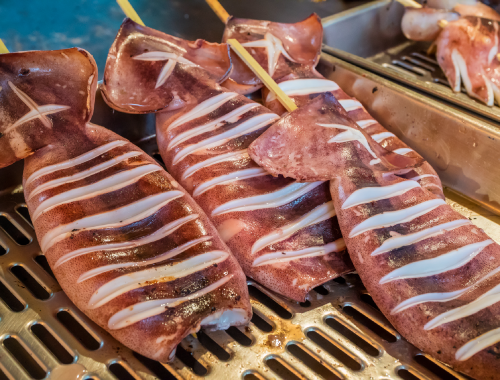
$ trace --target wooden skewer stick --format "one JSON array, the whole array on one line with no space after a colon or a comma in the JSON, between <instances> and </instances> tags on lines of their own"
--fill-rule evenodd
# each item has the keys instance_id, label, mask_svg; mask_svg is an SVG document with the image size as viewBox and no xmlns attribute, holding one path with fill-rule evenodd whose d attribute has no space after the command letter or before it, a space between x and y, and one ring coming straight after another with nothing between
<instances>
[{"instance_id":1,"label":"wooden skewer stick","mask_svg":"<svg viewBox=\"0 0 500 380\"><path fill-rule=\"evenodd\" d=\"M499 52L496 56L497 60L499 60L500 62L500 54Z\"/></svg>"},{"instance_id":2,"label":"wooden skewer stick","mask_svg":"<svg viewBox=\"0 0 500 380\"><path fill-rule=\"evenodd\" d=\"M0 38L0 54L10 53L9 52L9 51L3 41Z\"/></svg>"},{"instance_id":3,"label":"wooden skewer stick","mask_svg":"<svg viewBox=\"0 0 500 380\"><path fill-rule=\"evenodd\" d=\"M448 24L449 22L446 20L443 19L438 21L438 26L442 28L445 28Z\"/></svg>"},{"instance_id":4,"label":"wooden skewer stick","mask_svg":"<svg viewBox=\"0 0 500 380\"><path fill-rule=\"evenodd\" d=\"M247 51L236 39L229 39L227 42L234 51L264 84L278 99L285 108L290 112L294 111L297 107L290 97L283 92L283 91L269 75L251 55Z\"/></svg>"},{"instance_id":5,"label":"wooden skewer stick","mask_svg":"<svg viewBox=\"0 0 500 380\"><path fill-rule=\"evenodd\" d=\"M137 13L131 5L128 0L117 0L118 5L119 5L126 16L135 22L143 26L145 26L145 25Z\"/></svg>"},{"instance_id":6,"label":"wooden skewer stick","mask_svg":"<svg viewBox=\"0 0 500 380\"><path fill-rule=\"evenodd\" d=\"M404 6L406 7L415 8L422 8L422 6L421 4L414 0L395 0Z\"/></svg>"},{"instance_id":7,"label":"wooden skewer stick","mask_svg":"<svg viewBox=\"0 0 500 380\"><path fill-rule=\"evenodd\" d=\"M225 10L218 0L206 0L206 2L223 23L226 23L227 19L230 17L229 13Z\"/></svg>"}]
</instances>

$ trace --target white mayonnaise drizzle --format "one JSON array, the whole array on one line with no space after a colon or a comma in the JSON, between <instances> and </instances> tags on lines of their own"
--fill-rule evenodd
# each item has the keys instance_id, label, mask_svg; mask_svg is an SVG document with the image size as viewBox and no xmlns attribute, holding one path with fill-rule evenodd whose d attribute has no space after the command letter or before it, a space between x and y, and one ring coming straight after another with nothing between
<instances>
[{"instance_id":1,"label":"white mayonnaise drizzle","mask_svg":"<svg viewBox=\"0 0 500 380\"><path fill-rule=\"evenodd\" d=\"M153 233L132 241L128 241L117 243L104 244L100 245L82 248L70 252L60 257L54 265L54 269L74 258L94 252L103 251L125 250L137 247L157 241L169 235L185 224L198 218L199 214L191 214L176 220L165 225Z\"/></svg>"},{"instance_id":2,"label":"white mayonnaise drizzle","mask_svg":"<svg viewBox=\"0 0 500 380\"><path fill-rule=\"evenodd\" d=\"M356 121L356 123L359 127L363 129L368 127L370 126L378 123L376 120L372 119L367 119L369 120L364 120Z\"/></svg>"},{"instance_id":3,"label":"white mayonnaise drizzle","mask_svg":"<svg viewBox=\"0 0 500 380\"><path fill-rule=\"evenodd\" d=\"M182 115L171 123L167 128L167 132L169 132L177 127L190 121L208 114L212 112L228 101L238 96L238 94L234 92L224 92L208 99L197 105L193 109Z\"/></svg>"},{"instance_id":4,"label":"white mayonnaise drizzle","mask_svg":"<svg viewBox=\"0 0 500 380\"><path fill-rule=\"evenodd\" d=\"M382 245L373 251L370 255L374 256L388 252L395 249L414 244L425 239L440 235L444 233L466 225L470 225L470 221L466 219L460 219L427 228L411 234L395 236L385 240Z\"/></svg>"},{"instance_id":5,"label":"white mayonnaise drizzle","mask_svg":"<svg viewBox=\"0 0 500 380\"><path fill-rule=\"evenodd\" d=\"M460 361L464 361L468 359L477 353L485 348L490 346L500 341L500 328L496 328L470 341L458 349L455 355L456 360Z\"/></svg>"},{"instance_id":6,"label":"white mayonnaise drizzle","mask_svg":"<svg viewBox=\"0 0 500 380\"><path fill-rule=\"evenodd\" d=\"M73 167L79 165L99 156L113 149L127 144L129 142L120 140L116 140L98 147L85 153L81 155L65 161L53 165L47 166L36 171L30 175L26 181L25 186L26 187L32 182L36 179L42 176L61 170Z\"/></svg>"},{"instance_id":7,"label":"white mayonnaise drizzle","mask_svg":"<svg viewBox=\"0 0 500 380\"><path fill-rule=\"evenodd\" d=\"M337 91L339 88L338 84L330 80L325 79L311 78L305 79L296 79L284 81L279 83L278 86L289 96L296 96L314 94L322 93L326 92ZM266 98L266 102L271 102L277 98L271 90Z\"/></svg>"},{"instance_id":8,"label":"white mayonnaise drizzle","mask_svg":"<svg viewBox=\"0 0 500 380\"><path fill-rule=\"evenodd\" d=\"M413 152L415 151L409 148L400 148L395 150L392 152L400 155L404 155L411 152Z\"/></svg>"},{"instance_id":9,"label":"white mayonnaise drizzle","mask_svg":"<svg viewBox=\"0 0 500 380\"><path fill-rule=\"evenodd\" d=\"M238 137L260 129L280 118L278 115L271 113L257 115L245 121L231 129L215 136L210 137L197 143L188 146L179 151L174 157L173 162L174 165L178 163L183 159L194 152L203 149L208 149L225 144L227 142Z\"/></svg>"},{"instance_id":10,"label":"white mayonnaise drizzle","mask_svg":"<svg viewBox=\"0 0 500 380\"><path fill-rule=\"evenodd\" d=\"M153 282L169 282L187 276L191 274L205 269L215 264L225 261L230 255L224 251L210 251L184 260L173 265L157 266L117 277L101 286L94 292L89 301L88 306L91 310L97 308L109 302L119 296L125 293L135 289L141 288Z\"/></svg>"},{"instance_id":11,"label":"white mayonnaise drizzle","mask_svg":"<svg viewBox=\"0 0 500 380\"><path fill-rule=\"evenodd\" d=\"M223 162L232 161L236 161L249 158L249 155L247 149L243 149L245 150L236 151L218 155L203 161L190 166L185 171L182 176L182 180L185 180L196 172L206 167L217 164Z\"/></svg>"},{"instance_id":12,"label":"white mayonnaise drizzle","mask_svg":"<svg viewBox=\"0 0 500 380\"><path fill-rule=\"evenodd\" d=\"M327 128L335 128L344 130L347 132L342 132L331 138L327 143L340 143L353 141L357 141L362 144L369 153L377 160L377 157L370 147L366 138L361 131L354 128L343 125L337 124L318 124L317 125Z\"/></svg>"},{"instance_id":13,"label":"white mayonnaise drizzle","mask_svg":"<svg viewBox=\"0 0 500 380\"><path fill-rule=\"evenodd\" d=\"M476 256L487 246L494 242L490 239L480 242L467 245L433 258L414 262L394 270L382 278L378 283L382 284L401 279L427 277L443 273L461 267L472 260Z\"/></svg>"},{"instance_id":14,"label":"white mayonnaise drizzle","mask_svg":"<svg viewBox=\"0 0 500 380\"><path fill-rule=\"evenodd\" d=\"M316 181L318 182L306 183L297 183L295 182L279 190L266 194L258 195L251 197L232 200L217 207L212 211L211 216L221 215L229 212L244 211L249 211L261 209L274 208L284 205L306 194L310 191L324 183L323 181Z\"/></svg>"},{"instance_id":15,"label":"white mayonnaise drizzle","mask_svg":"<svg viewBox=\"0 0 500 380\"><path fill-rule=\"evenodd\" d=\"M119 208L105 212L85 217L64 225L60 225L48 231L41 240L40 245L44 253L52 246L58 242L70 236L72 230L118 228L139 221L152 215L172 201L183 196L184 192L174 190L149 196Z\"/></svg>"},{"instance_id":16,"label":"white mayonnaise drizzle","mask_svg":"<svg viewBox=\"0 0 500 380\"><path fill-rule=\"evenodd\" d=\"M184 297L169 299L165 299L151 300L138 303L124 309L114 314L108 321L108 328L112 330L120 329L131 325L137 322L163 313L166 309L175 307L183 303L203 296L215 290L231 280L234 275L231 274L222 278L210 285Z\"/></svg>"},{"instance_id":17,"label":"white mayonnaise drizzle","mask_svg":"<svg viewBox=\"0 0 500 380\"><path fill-rule=\"evenodd\" d=\"M395 314L400 312L404 310L422 303L429 302L447 302L454 299L458 298L462 295L482 282L495 275L500 272L500 267L499 267L489 272L486 276L481 278L473 284L465 288L456 291L441 293L428 293L416 296L404 301L394 308L391 312L391 314Z\"/></svg>"},{"instance_id":18,"label":"white mayonnaise drizzle","mask_svg":"<svg viewBox=\"0 0 500 380\"><path fill-rule=\"evenodd\" d=\"M342 205L342 209L345 209L359 205L393 197L401 195L415 188L422 188L417 182L411 181L403 181L391 185L380 187L369 187L358 189L351 194Z\"/></svg>"},{"instance_id":19,"label":"white mayonnaise drizzle","mask_svg":"<svg viewBox=\"0 0 500 380\"><path fill-rule=\"evenodd\" d=\"M296 232L311 225L317 224L323 221L331 218L336 215L335 210L333 205L333 201L330 201L317 207L303 216L284 226L271 232L255 241L250 252L254 254L263 248L272 244L275 244L288 238Z\"/></svg>"},{"instance_id":20,"label":"white mayonnaise drizzle","mask_svg":"<svg viewBox=\"0 0 500 380\"><path fill-rule=\"evenodd\" d=\"M385 140L392 137L396 137L393 133L389 132L384 132L380 133L371 135L372 139L373 139L377 142L380 143Z\"/></svg>"},{"instance_id":21,"label":"white mayonnaise drizzle","mask_svg":"<svg viewBox=\"0 0 500 380\"><path fill-rule=\"evenodd\" d=\"M74 182L88 177L103 171L131 158L139 156L143 153L142 152L132 151L113 158L98 165L92 167L86 170L78 172L72 175L55 179L44 183L38 186L31 191L28 198L28 201L32 199L34 195L38 194L42 192L56 187L62 185Z\"/></svg>"},{"instance_id":22,"label":"white mayonnaise drizzle","mask_svg":"<svg viewBox=\"0 0 500 380\"><path fill-rule=\"evenodd\" d=\"M320 246L310 247L295 251L280 251L262 255L254 260L253 265L255 267L272 264L313 257L326 255L332 252L339 252L345 249L345 241L341 238L333 242Z\"/></svg>"},{"instance_id":23,"label":"white mayonnaise drizzle","mask_svg":"<svg viewBox=\"0 0 500 380\"><path fill-rule=\"evenodd\" d=\"M378 214L363 221L352 229L349 235L350 238L354 237L368 231L379 228L393 226L399 224L408 222L431 211L440 206L447 203L441 199L433 199L404 209Z\"/></svg>"},{"instance_id":24,"label":"white mayonnaise drizzle","mask_svg":"<svg viewBox=\"0 0 500 380\"><path fill-rule=\"evenodd\" d=\"M81 274L77 280L77 284L94 277L107 272L119 269L123 269L132 267L136 268L156 264L174 257L193 247L194 246L212 239L212 236L204 236L199 238L194 239L176 247L171 250L152 258L138 262L129 262L105 265L90 270Z\"/></svg>"},{"instance_id":25,"label":"white mayonnaise drizzle","mask_svg":"<svg viewBox=\"0 0 500 380\"><path fill-rule=\"evenodd\" d=\"M248 103L222 116L215 120L211 121L207 123L178 134L168 143L167 152L177 146L183 142L192 138L211 131L214 131L227 123L234 123L238 121L242 115L246 113L252 109L259 107L261 105L254 103Z\"/></svg>"},{"instance_id":26,"label":"white mayonnaise drizzle","mask_svg":"<svg viewBox=\"0 0 500 380\"><path fill-rule=\"evenodd\" d=\"M348 112L361 108L363 108L362 104L358 101L353 99L341 99L343 100L339 100L339 102L346 112Z\"/></svg>"},{"instance_id":27,"label":"white mayonnaise drizzle","mask_svg":"<svg viewBox=\"0 0 500 380\"><path fill-rule=\"evenodd\" d=\"M162 170L158 165L152 164L147 164L123 171L94 183L69 190L48 198L39 204L33 213L32 219L35 220L44 213L49 211L54 208L65 204L91 198L111 192L125 187L137 182L142 177L151 173Z\"/></svg>"},{"instance_id":28,"label":"white mayonnaise drizzle","mask_svg":"<svg viewBox=\"0 0 500 380\"><path fill-rule=\"evenodd\" d=\"M217 177L213 178L198 185L193 192L193 197L196 197L213 188L219 185L226 185L233 182L247 179L261 176L270 175L265 169L261 168L249 168L233 172Z\"/></svg>"}]
</instances>

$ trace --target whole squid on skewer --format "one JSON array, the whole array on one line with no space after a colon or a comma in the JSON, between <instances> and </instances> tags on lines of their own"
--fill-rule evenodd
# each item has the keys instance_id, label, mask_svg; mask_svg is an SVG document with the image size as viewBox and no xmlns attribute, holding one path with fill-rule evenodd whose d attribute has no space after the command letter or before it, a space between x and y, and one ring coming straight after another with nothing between
<instances>
[{"instance_id":1,"label":"whole squid on skewer","mask_svg":"<svg viewBox=\"0 0 500 380\"><path fill-rule=\"evenodd\" d=\"M62 288L79 309L126 346L150 358L165 362L172 359L177 344L187 335L203 326L216 329L249 323L251 311L245 277L240 267L203 211L181 187L149 156L125 139L102 127L89 123L93 111L98 69L91 55L83 50L75 48L57 51L40 51L5 54L0 55L0 168L25 158L23 186L25 197L40 246Z\"/></svg>"},{"instance_id":2,"label":"whole squid on skewer","mask_svg":"<svg viewBox=\"0 0 500 380\"><path fill-rule=\"evenodd\" d=\"M175 54L182 57L182 48L187 42L125 20L111 49L106 66L103 90L106 101L115 109L126 110L127 103L140 104L140 109L164 110L157 114L157 138L161 154L169 172L192 194L194 199L207 213L238 260L246 274L278 293L302 302L312 288L352 270L336 221L327 182L299 183L282 177L274 178L250 159L247 152L248 145L279 117L264 107L235 92L219 86L200 65L188 65L179 60L162 85L155 87L166 61L144 62L144 54ZM130 106L128 111L133 112L138 109Z\"/></svg>"},{"instance_id":3,"label":"whole squid on skewer","mask_svg":"<svg viewBox=\"0 0 500 380\"><path fill-rule=\"evenodd\" d=\"M328 80L315 70L320 52L320 44L313 55L310 47L304 50L304 44L295 37L295 33L305 21L316 26L306 36L313 41L322 41L323 29L318 19L311 16L304 21L294 24L288 24L233 18L228 20L224 34L223 40L226 41L231 38L238 40L248 51L276 81L286 94L300 107L304 105L319 94L328 92L333 94L354 121L386 149L395 153L420 158L418 154L401 141L398 137L388 131L369 114L360 102L346 94L334 81ZM427 162L420 160L421 164L407 171L406 177L415 179L423 186L444 199L440 180L433 168ZM273 39L281 41L281 45L290 52L281 56L273 72L266 64L272 61L273 51L268 48L259 49L255 47L261 37L273 32ZM270 91L263 88L263 99L264 105L279 115L283 115L287 111ZM238 57L239 61L243 66L235 65L232 71L231 78L235 79L244 77L256 76ZM297 62L302 51L308 57L317 57L309 64L299 64L288 59L293 55ZM232 56L233 61L238 62L235 58L234 52Z\"/></svg>"},{"instance_id":4,"label":"whole squid on skewer","mask_svg":"<svg viewBox=\"0 0 500 380\"><path fill-rule=\"evenodd\" d=\"M396 155L385 150L351 119L333 96L328 93L317 97L306 105L280 119L250 145L249 151L252 158L271 173L307 181L311 181L331 177L330 189L341 229L351 258L364 284L383 313L401 334L412 343L434 357L479 380L497 380L500 367L498 356L500 344L500 246L466 218L456 212L443 200L415 181L400 175L418 163L418 159ZM289 156L296 157L291 163Z\"/></svg>"}]
</instances>

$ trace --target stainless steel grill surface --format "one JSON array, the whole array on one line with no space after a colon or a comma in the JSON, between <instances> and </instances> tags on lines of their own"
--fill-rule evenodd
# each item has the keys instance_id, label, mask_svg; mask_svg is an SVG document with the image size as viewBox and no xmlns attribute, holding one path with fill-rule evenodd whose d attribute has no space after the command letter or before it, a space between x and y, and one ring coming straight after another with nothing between
<instances>
[{"instance_id":1,"label":"stainless steel grill surface","mask_svg":"<svg viewBox=\"0 0 500 380\"><path fill-rule=\"evenodd\" d=\"M323 19L324 33L324 51L337 57L440 98L493 120L500 121L500 108L497 103L494 107L489 107L469 97L463 88L461 93L453 93L444 74L438 65L434 57L425 54L431 43L410 41L403 35L401 28L401 20L404 13L404 7L395 1L389 0L379 0Z\"/></svg>"},{"instance_id":2,"label":"stainless steel grill surface","mask_svg":"<svg viewBox=\"0 0 500 380\"><path fill-rule=\"evenodd\" d=\"M202 332L184 339L172 364L162 364L139 356L120 344L86 318L66 297L53 277L36 240L25 205L21 185L22 163L0 171L0 379L55 379L62 380L85 379L239 379L252 380L275 379L466 379L409 344L388 324L364 289L357 274L350 274L315 289L307 302L301 304L285 300L252 281L248 281L254 313L250 326L215 332ZM377 109L368 97L372 94L382 103L402 89L339 61L325 56L320 66L322 73L342 85L350 95L357 96L371 113ZM122 115L107 108L98 94L93 122L109 127L128 138L157 159L154 129L154 116ZM459 196L454 192L446 191L449 203L490 235L495 241L500 241L500 217ZM432 108L432 104L421 105L413 95L408 95L401 103L414 118L426 107L425 113L436 112L451 123L460 116ZM383 123L396 134L393 123L404 121L398 113L380 116ZM460 190L463 183L458 180L453 188ZM349 81L351 88L341 81Z\"/></svg>"}]
</instances>

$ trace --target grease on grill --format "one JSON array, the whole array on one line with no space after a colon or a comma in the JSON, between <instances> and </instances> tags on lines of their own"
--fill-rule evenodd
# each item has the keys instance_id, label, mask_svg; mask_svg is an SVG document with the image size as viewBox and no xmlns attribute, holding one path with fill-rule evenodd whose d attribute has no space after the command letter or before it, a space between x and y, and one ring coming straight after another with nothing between
<instances>
[{"instance_id":1,"label":"grease on grill","mask_svg":"<svg viewBox=\"0 0 500 380\"><path fill-rule=\"evenodd\" d=\"M10 218L5 215L0 215L0 227L13 241L22 246L27 245L31 242L31 237L28 236L23 232L15 224Z\"/></svg>"},{"instance_id":2,"label":"grease on grill","mask_svg":"<svg viewBox=\"0 0 500 380\"><path fill-rule=\"evenodd\" d=\"M91 351L94 351L100 348L100 342L95 334L91 332L90 328L86 326L74 316L72 312L66 310L62 310L57 313L57 318L76 339L87 349Z\"/></svg>"},{"instance_id":3,"label":"grease on grill","mask_svg":"<svg viewBox=\"0 0 500 380\"><path fill-rule=\"evenodd\" d=\"M7 306L14 312L19 312L23 311L25 307L25 303L19 296L14 294L14 293L10 288L6 286L2 280L0 280L0 297Z\"/></svg>"},{"instance_id":4,"label":"grease on grill","mask_svg":"<svg viewBox=\"0 0 500 380\"><path fill-rule=\"evenodd\" d=\"M10 268L11 271L22 284L30 291L32 295L41 300L46 300L50 298L51 293L33 277L33 275L21 265L15 265Z\"/></svg>"},{"instance_id":5,"label":"grease on grill","mask_svg":"<svg viewBox=\"0 0 500 380\"><path fill-rule=\"evenodd\" d=\"M48 330L42 323L37 322L31 326L31 330L33 333L47 348L58 360L61 364L71 364L74 359L73 355L63 346L59 339L55 336L53 332Z\"/></svg>"},{"instance_id":6,"label":"grease on grill","mask_svg":"<svg viewBox=\"0 0 500 380\"><path fill-rule=\"evenodd\" d=\"M28 352L24 344L21 344L17 337L10 336L3 341L3 345L16 360L33 379L41 379L45 378L46 374L46 370L42 368L40 360L31 352Z\"/></svg>"}]
</instances>

